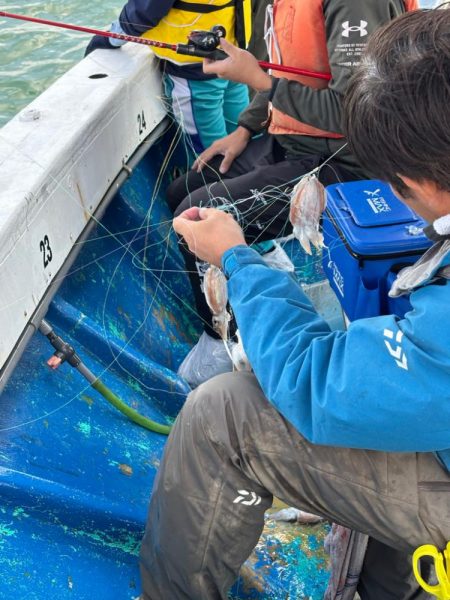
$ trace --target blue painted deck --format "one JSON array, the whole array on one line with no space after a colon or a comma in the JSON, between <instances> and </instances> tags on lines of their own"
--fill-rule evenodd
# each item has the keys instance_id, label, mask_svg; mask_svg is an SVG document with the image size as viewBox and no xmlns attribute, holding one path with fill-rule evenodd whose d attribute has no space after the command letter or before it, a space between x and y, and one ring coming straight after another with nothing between
<instances>
[{"instance_id":1,"label":"blue painted deck","mask_svg":"<svg viewBox=\"0 0 450 600\"><path fill-rule=\"evenodd\" d=\"M54 373L44 363L54 353L46 338L35 334L0 399L0 598L103 600L131 600L139 595L138 551L151 489L166 437L149 432L132 423L114 409L66 363ZM82 250L55 298L46 317L59 335L72 343L89 368L133 408L162 423L171 423L179 410L189 389L176 375L177 367L198 335L200 325L193 310L192 296L162 193L154 193L165 151L165 142L153 147L118 193ZM235 597L268 600L282 598L322 598L327 575L321 544L325 527L308 530L300 539L280 530L267 529L255 555L251 558L235 591ZM320 275L318 262L301 264L301 277L315 281ZM168 184L167 176L160 187L163 191Z\"/></svg>"}]
</instances>

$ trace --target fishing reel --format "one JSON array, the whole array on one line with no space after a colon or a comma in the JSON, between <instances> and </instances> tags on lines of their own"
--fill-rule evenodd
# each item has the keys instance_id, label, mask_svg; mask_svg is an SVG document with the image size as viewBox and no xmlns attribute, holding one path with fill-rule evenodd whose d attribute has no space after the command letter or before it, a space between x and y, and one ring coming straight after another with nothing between
<instances>
[{"instance_id":1,"label":"fishing reel","mask_svg":"<svg viewBox=\"0 0 450 600\"><path fill-rule=\"evenodd\" d=\"M220 44L220 40L226 36L226 29L220 25L216 25L208 31L202 30L195 30L190 33L188 37L188 42L194 46L197 49L209 52L212 52L218 48Z\"/></svg>"},{"instance_id":2,"label":"fishing reel","mask_svg":"<svg viewBox=\"0 0 450 600\"><path fill-rule=\"evenodd\" d=\"M213 60L222 60L228 57L226 53L219 49L220 40L226 36L226 29L220 25L215 25L210 31L198 30L193 31L188 35L188 44L177 44L177 53L205 58L209 58Z\"/></svg>"}]
</instances>

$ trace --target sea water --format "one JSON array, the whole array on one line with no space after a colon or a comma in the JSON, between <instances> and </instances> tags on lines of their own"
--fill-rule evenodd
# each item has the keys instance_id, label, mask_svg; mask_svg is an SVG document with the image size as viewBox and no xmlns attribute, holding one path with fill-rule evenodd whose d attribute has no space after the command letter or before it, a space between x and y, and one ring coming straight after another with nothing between
<instances>
[{"instance_id":1,"label":"sea water","mask_svg":"<svg viewBox=\"0 0 450 600\"><path fill-rule=\"evenodd\" d=\"M56 79L82 58L90 36L86 34L8 19L0 18L0 127L44 90ZM50 1L9 0L0 3L0 10L94 28L105 28L118 16L125 0L74 0ZM436 0L421 0L421 7L431 7L436 4Z\"/></svg>"},{"instance_id":2,"label":"sea water","mask_svg":"<svg viewBox=\"0 0 450 600\"><path fill-rule=\"evenodd\" d=\"M10 118L48 87L51 83L81 59L91 36L86 34L4 18L0 18L0 127L6 123ZM0 10L45 19L70 23L87 27L105 29L119 14L125 0L69 0L51 1L7 0L0 3Z\"/></svg>"}]
</instances>

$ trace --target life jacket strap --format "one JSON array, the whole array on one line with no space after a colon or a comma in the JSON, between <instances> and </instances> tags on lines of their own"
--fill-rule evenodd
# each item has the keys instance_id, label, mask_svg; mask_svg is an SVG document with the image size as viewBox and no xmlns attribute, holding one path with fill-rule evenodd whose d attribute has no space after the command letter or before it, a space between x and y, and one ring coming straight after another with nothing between
<instances>
[{"instance_id":1,"label":"life jacket strap","mask_svg":"<svg viewBox=\"0 0 450 600\"><path fill-rule=\"evenodd\" d=\"M244 0L235 0L235 37L239 48L244 49L246 48L246 36L245 23L244 4Z\"/></svg>"}]
</instances>

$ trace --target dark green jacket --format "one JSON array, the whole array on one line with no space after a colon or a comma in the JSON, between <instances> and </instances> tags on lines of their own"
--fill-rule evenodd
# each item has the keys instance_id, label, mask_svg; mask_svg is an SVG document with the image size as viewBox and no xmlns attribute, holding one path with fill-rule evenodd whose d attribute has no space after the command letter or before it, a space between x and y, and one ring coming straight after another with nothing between
<instances>
[{"instance_id":1,"label":"dark green jacket","mask_svg":"<svg viewBox=\"0 0 450 600\"><path fill-rule=\"evenodd\" d=\"M324 0L323 11L327 36L327 45L332 78L329 87L323 90L315 90L298 82L282 78L275 79L271 92L257 93L250 106L240 115L239 124L257 133L264 130L268 114L269 100L279 110L303 122L327 131L341 132L341 122L342 99L354 66L359 64L360 56L371 33L382 25L405 12L403 0ZM329 156L345 143L341 140L297 135L276 135L277 139L288 155L297 157L306 154ZM355 177L370 177L369 173L364 173L348 150L343 150L339 155L339 162L355 173Z\"/></svg>"}]
</instances>

